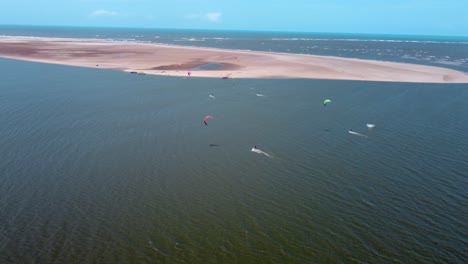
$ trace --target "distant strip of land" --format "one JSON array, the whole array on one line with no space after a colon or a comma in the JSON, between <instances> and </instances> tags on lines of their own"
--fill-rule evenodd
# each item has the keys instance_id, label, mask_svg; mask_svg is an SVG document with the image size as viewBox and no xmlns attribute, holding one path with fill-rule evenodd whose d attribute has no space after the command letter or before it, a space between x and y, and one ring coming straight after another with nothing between
<instances>
[{"instance_id":1,"label":"distant strip of land","mask_svg":"<svg viewBox=\"0 0 468 264\"><path fill-rule=\"evenodd\" d=\"M192 77L235 78L296 78L375 81L398 82L444 83L468 83L468 75L462 72L445 68L413 64L312 55L207 48L128 42L119 42L85 39L45 38L19 37L0 37L0 57L38 62L95 68L114 69L143 74L178 76L188 76L189 72Z\"/></svg>"}]
</instances>

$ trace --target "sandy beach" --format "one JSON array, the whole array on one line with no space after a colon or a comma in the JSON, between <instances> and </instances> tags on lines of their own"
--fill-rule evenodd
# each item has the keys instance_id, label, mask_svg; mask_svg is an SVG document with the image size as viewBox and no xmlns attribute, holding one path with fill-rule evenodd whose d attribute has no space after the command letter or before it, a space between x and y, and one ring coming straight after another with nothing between
<instances>
[{"instance_id":1,"label":"sandy beach","mask_svg":"<svg viewBox=\"0 0 468 264\"><path fill-rule=\"evenodd\" d=\"M234 78L296 78L375 81L399 82L444 83L468 83L468 75L462 72L445 68L412 64L334 57L296 54L204 48L128 42L115 42L99 40L19 37L0 37L0 57L7 58L47 63L94 68L121 70L129 72L170 76L187 76L191 71L191 77Z\"/></svg>"}]
</instances>

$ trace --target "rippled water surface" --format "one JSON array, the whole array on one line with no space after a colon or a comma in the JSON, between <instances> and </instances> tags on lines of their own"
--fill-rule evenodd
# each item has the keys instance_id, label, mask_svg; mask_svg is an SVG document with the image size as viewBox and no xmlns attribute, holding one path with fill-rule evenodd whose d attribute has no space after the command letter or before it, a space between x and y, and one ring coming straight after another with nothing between
<instances>
[{"instance_id":1,"label":"rippled water surface","mask_svg":"<svg viewBox=\"0 0 468 264\"><path fill-rule=\"evenodd\" d=\"M467 263L468 186L468 87L463 85L380 83L374 82L306 80L256 80L184 78L172 78L4 60L0 60L2 75L0 93L0 263L338 263L342 262L383 263ZM253 145L270 154L271 158L251 151ZM214 116L205 127L202 121L205 114ZM369 136L365 138L349 134L349 129ZM326 97L333 101L325 107L321 104ZM377 124L373 131L367 128L366 123Z\"/></svg>"}]
</instances>

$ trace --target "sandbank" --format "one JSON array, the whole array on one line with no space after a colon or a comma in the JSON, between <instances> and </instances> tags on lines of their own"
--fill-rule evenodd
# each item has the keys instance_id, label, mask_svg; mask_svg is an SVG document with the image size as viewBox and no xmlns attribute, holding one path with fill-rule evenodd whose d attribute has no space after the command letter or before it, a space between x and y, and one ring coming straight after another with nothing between
<instances>
[{"instance_id":1,"label":"sandbank","mask_svg":"<svg viewBox=\"0 0 468 264\"><path fill-rule=\"evenodd\" d=\"M0 37L0 57L46 63L85 67L121 70L129 72L159 75L180 76L187 77L189 70L192 77L233 78L296 78L401 82L440 83L468 83L468 75L462 72L446 68L414 64L324 56L282 53L192 47L130 42L121 42L87 39L45 38L19 37Z\"/></svg>"}]
</instances>

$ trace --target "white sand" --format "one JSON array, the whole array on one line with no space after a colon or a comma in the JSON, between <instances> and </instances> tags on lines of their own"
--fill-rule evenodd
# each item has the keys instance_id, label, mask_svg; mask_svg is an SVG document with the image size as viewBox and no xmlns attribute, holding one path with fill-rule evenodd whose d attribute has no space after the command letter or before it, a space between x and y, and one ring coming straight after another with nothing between
<instances>
[{"instance_id":1,"label":"white sand","mask_svg":"<svg viewBox=\"0 0 468 264\"><path fill-rule=\"evenodd\" d=\"M212 77L219 78L226 76L233 78L297 78L376 81L402 82L443 83L468 83L468 75L462 72L446 68L412 64L322 56L222 49L178 46L125 42L114 42L98 40L77 39L41 38L13 37L0 37L0 57L48 63L95 68L116 69L130 72L134 71L148 74L178 76L188 76L186 72L191 71L191 78L198 77ZM192 70L193 68L209 63L223 64L222 68L207 70Z\"/></svg>"}]
</instances>

